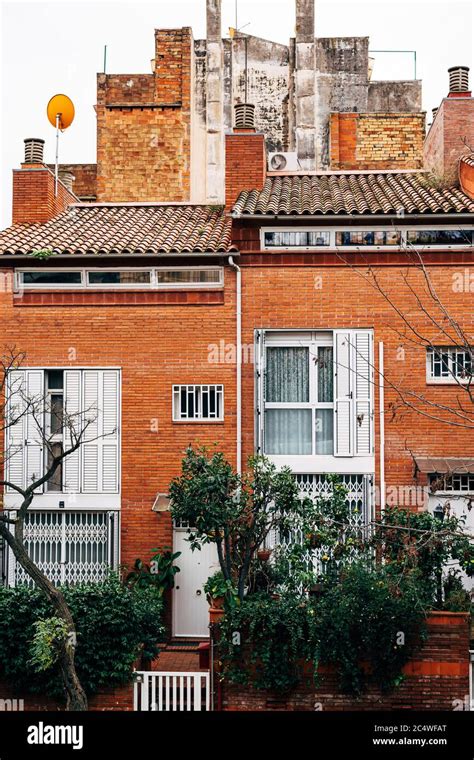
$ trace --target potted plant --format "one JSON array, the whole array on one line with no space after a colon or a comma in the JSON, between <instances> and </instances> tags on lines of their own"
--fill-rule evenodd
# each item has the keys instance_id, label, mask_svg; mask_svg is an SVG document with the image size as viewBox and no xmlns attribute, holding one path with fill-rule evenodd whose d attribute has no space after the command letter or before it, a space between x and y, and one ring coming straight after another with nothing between
<instances>
[{"instance_id":1,"label":"potted plant","mask_svg":"<svg viewBox=\"0 0 474 760\"><path fill-rule=\"evenodd\" d=\"M225 600L232 592L232 586L231 582L225 579L222 572L218 571L214 575L210 576L204 586L204 589L209 606L214 609L223 609Z\"/></svg>"},{"instance_id":2,"label":"potted plant","mask_svg":"<svg viewBox=\"0 0 474 760\"><path fill-rule=\"evenodd\" d=\"M257 552L257 557L260 561L267 562L269 559L272 553L272 549L268 548L260 548Z\"/></svg>"}]
</instances>

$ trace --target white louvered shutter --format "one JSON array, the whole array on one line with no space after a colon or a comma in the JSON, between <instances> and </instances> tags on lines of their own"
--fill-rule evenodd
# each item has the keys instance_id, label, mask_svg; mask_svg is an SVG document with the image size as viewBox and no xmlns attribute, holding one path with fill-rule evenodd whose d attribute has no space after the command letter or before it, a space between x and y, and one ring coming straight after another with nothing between
<instances>
[{"instance_id":1,"label":"white louvered shutter","mask_svg":"<svg viewBox=\"0 0 474 760\"><path fill-rule=\"evenodd\" d=\"M44 370L25 370L26 381L25 385L27 402L29 402L31 411L27 412L25 416L26 432L26 459L25 463L27 487L44 475L44 445L43 441L44 431ZM43 492L42 484L35 492Z\"/></svg>"},{"instance_id":2,"label":"white louvered shutter","mask_svg":"<svg viewBox=\"0 0 474 760\"><path fill-rule=\"evenodd\" d=\"M67 423L68 418L73 427L73 432L80 433L82 427L81 404L81 370L64 370L64 400L65 422L63 434L64 440L64 451L68 450L73 444L70 427ZM81 447L75 451L63 460L63 491L69 493L79 493L81 482Z\"/></svg>"},{"instance_id":3,"label":"white louvered shutter","mask_svg":"<svg viewBox=\"0 0 474 760\"><path fill-rule=\"evenodd\" d=\"M22 397L25 392L26 375L24 371L13 371L9 374L7 387L6 424L15 419L19 418L17 422L6 429L6 453L5 474L6 480L21 488L25 488L26 432L26 421L23 415L25 404ZM6 488L7 492L14 493L14 489Z\"/></svg>"},{"instance_id":4,"label":"white louvered shutter","mask_svg":"<svg viewBox=\"0 0 474 760\"><path fill-rule=\"evenodd\" d=\"M353 456L353 412L352 381L353 351L351 330L335 330L334 335L334 386L335 392L334 415L334 456Z\"/></svg>"},{"instance_id":5,"label":"white louvered shutter","mask_svg":"<svg viewBox=\"0 0 474 760\"><path fill-rule=\"evenodd\" d=\"M88 426L85 435L85 440L91 441L82 445L82 492L87 493L116 493L119 489L119 372L115 370L84 370L83 375L83 408L85 420L93 420Z\"/></svg>"},{"instance_id":6,"label":"white louvered shutter","mask_svg":"<svg viewBox=\"0 0 474 760\"><path fill-rule=\"evenodd\" d=\"M265 330L256 330L255 335L255 345L254 350L255 356L254 361L255 369L254 384L255 406L255 453L262 455L264 452L264 417L265 395Z\"/></svg>"},{"instance_id":7,"label":"white louvered shutter","mask_svg":"<svg viewBox=\"0 0 474 760\"><path fill-rule=\"evenodd\" d=\"M356 447L355 453L359 455L370 455L373 449L372 432L373 381L372 334L367 331L354 331L353 335L354 353L354 384L355 441Z\"/></svg>"}]
</instances>

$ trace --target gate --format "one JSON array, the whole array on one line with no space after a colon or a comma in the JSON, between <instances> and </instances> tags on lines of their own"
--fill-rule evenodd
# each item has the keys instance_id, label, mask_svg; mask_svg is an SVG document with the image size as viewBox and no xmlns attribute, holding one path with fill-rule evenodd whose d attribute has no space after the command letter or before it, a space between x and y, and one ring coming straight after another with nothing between
<instances>
[{"instance_id":1,"label":"gate","mask_svg":"<svg viewBox=\"0 0 474 760\"><path fill-rule=\"evenodd\" d=\"M180 672L136 671L134 686L134 711L175 711L179 712L188 711L210 711L210 673L202 671L198 672Z\"/></svg>"}]
</instances>

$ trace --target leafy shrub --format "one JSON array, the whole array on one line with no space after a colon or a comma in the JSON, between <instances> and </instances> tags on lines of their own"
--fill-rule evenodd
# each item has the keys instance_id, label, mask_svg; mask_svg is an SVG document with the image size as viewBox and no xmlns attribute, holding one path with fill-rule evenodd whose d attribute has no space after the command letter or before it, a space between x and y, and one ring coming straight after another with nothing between
<instances>
[{"instance_id":1,"label":"leafy shrub","mask_svg":"<svg viewBox=\"0 0 474 760\"><path fill-rule=\"evenodd\" d=\"M426 599L420 592L419 580L416 572L403 576L391 573L391 568L378 567L370 569L360 564L354 564L346 569L338 584L327 586L315 609L315 636L319 640L321 662L333 664L340 677L340 685L344 692L360 694L371 681L383 691L389 691L401 681L403 667L425 636L425 617Z\"/></svg>"},{"instance_id":2,"label":"leafy shrub","mask_svg":"<svg viewBox=\"0 0 474 760\"><path fill-rule=\"evenodd\" d=\"M162 616L162 601L154 589L132 590L125 587L114 576L103 583L62 588L75 622L77 634L76 665L79 678L86 692L91 695L103 688L122 685L130 681L133 663L142 649L144 657L153 658L158 654L157 642L163 633ZM46 598L36 590L21 586L14 588L0 587L0 676L15 683L19 688L35 693L44 693L60 697L63 692L56 665L40 673L32 661L32 649L38 622L51 619L52 608Z\"/></svg>"},{"instance_id":3,"label":"leafy shrub","mask_svg":"<svg viewBox=\"0 0 474 760\"><path fill-rule=\"evenodd\" d=\"M301 661L312 663L314 673L317 660L318 646L314 636L314 611L309 601L293 596L280 599L275 599L265 593L256 593L244 599L241 605L230 609L219 626L219 657L222 663L224 674L232 683L251 684L256 688L283 691L294 688L302 679ZM236 643L235 632L240 633L240 643Z\"/></svg>"}]
</instances>

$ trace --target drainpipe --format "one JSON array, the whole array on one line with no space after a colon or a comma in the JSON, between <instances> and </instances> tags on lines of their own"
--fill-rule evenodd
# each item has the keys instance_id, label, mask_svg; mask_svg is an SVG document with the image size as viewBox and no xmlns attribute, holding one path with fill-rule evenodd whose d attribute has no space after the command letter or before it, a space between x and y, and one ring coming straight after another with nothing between
<instances>
[{"instance_id":1,"label":"drainpipe","mask_svg":"<svg viewBox=\"0 0 474 760\"><path fill-rule=\"evenodd\" d=\"M242 385L241 381L242 371L242 298L241 275L241 269L234 261L232 256L229 256L228 261L229 265L235 269L236 273L236 359L237 363L236 370L236 381L237 387L236 391L237 403L237 422L236 445L237 472L240 474L242 470L242 412L241 408L242 394Z\"/></svg>"},{"instance_id":2,"label":"drainpipe","mask_svg":"<svg viewBox=\"0 0 474 760\"><path fill-rule=\"evenodd\" d=\"M384 346L383 342L379 342L379 401L380 435L380 499L381 511L383 512L385 508L385 451L384 398Z\"/></svg>"}]
</instances>

